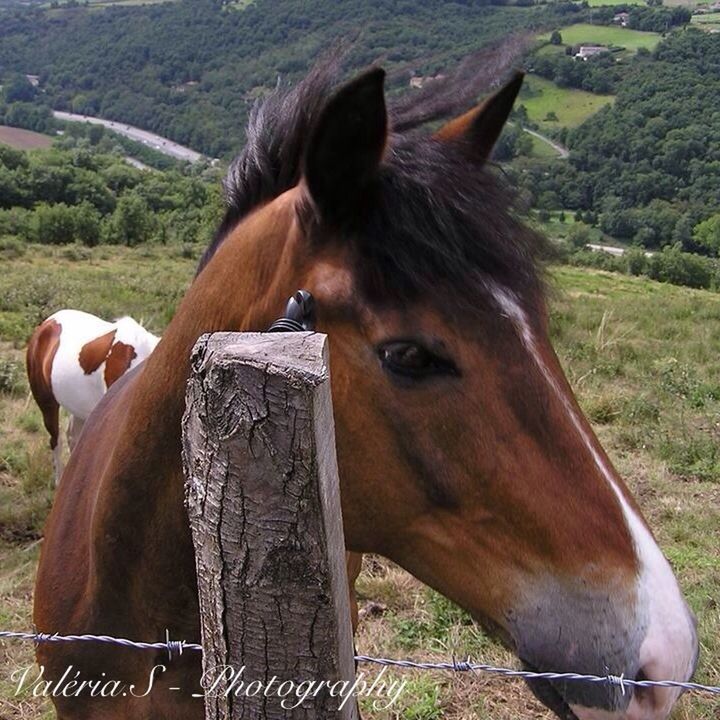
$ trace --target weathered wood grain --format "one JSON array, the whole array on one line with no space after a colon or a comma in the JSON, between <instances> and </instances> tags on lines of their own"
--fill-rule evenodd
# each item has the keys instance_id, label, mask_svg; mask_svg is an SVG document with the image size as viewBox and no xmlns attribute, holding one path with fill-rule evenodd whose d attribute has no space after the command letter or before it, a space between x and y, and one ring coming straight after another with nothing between
<instances>
[{"instance_id":1,"label":"weathered wood grain","mask_svg":"<svg viewBox=\"0 0 720 720\"><path fill-rule=\"evenodd\" d=\"M282 701L279 683L291 679L296 685L312 680L351 681L355 678L328 364L326 335L312 333L244 334L220 333L202 337L194 349L183 428L183 459L186 477L186 501L195 544L204 652L205 688L220 678L216 690L205 699L207 720L312 719L348 720L358 717L355 702L333 694L327 686L294 709L287 707L298 702L296 689ZM259 685L247 686L258 679L265 689L248 696Z\"/></svg>"}]
</instances>

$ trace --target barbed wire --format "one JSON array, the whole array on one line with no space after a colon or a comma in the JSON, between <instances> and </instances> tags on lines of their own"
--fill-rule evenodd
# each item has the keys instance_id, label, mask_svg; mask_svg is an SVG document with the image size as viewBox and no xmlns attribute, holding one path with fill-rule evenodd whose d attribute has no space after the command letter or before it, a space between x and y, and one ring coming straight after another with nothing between
<instances>
[{"instance_id":1,"label":"barbed wire","mask_svg":"<svg viewBox=\"0 0 720 720\"><path fill-rule=\"evenodd\" d=\"M198 651L202 652L202 645L183 641L174 641L169 638L169 634L166 630L166 640L159 642L143 642L103 635L93 635L89 634L77 635L65 635L34 632L22 632L0 631L0 639L15 639L32 641L36 643L69 642L97 642L144 650L167 650L170 659L175 655L182 655L185 650Z\"/></svg>"},{"instance_id":2,"label":"barbed wire","mask_svg":"<svg viewBox=\"0 0 720 720\"><path fill-rule=\"evenodd\" d=\"M714 686L697 683L668 680L635 680L612 674L602 676L598 675L564 672L539 672L505 668L471 661L433 662L425 662L374 657L365 655L355 655L355 662L411 669L482 673L517 679L599 683L616 686L625 694L627 688L649 688L653 687L674 688L692 692L701 692L720 695L720 686ZM72 642L97 642L144 650L165 650L171 660L174 655L182 655L185 650L203 652L202 644L171 640L166 630L166 641L152 642L143 642L103 635L66 635L31 632L0 631L0 640L13 639L31 641L35 643Z\"/></svg>"},{"instance_id":3,"label":"barbed wire","mask_svg":"<svg viewBox=\"0 0 720 720\"><path fill-rule=\"evenodd\" d=\"M470 661L436 662L419 662L415 661L380 658L358 655L356 661L383 665L425 670L441 670L461 672L479 672L513 678L517 678L529 680L557 680L580 681L613 685L619 686L623 694L628 687L636 687L647 688L651 687L680 688L688 691L703 692L720 695L720 687L691 682L685 682L669 680L633 680L620 675L607 674L603 676L577 673L543 672L529 671L505 668Z\"/></svg>"}]
</instances>

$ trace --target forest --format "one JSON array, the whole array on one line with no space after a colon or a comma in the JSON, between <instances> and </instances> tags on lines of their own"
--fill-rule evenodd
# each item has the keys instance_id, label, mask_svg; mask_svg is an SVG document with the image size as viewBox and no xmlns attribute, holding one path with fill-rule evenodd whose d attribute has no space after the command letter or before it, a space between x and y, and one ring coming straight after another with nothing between
<instances>
[{"instance_id":1,"label":"forest","mask_svg":"<svg viewBox=\"0 0 720 720\"><path fill-rule=\"evenodd\" d=\"M565 26L590 19L587 4L565 3L527 7L489 5L485 2L434 0L424 3L401 0L255 2L241 11L215 0L184 1L139 7L113 7L91 12L83 9L5 11L0 28L0 74L5 82L0 102L0 122L51 134L59 128L50 107L102 115L150 129L218 157L230 158L241 145L247 112L259 95L279 82L292 82L339 36L353 41L347 63L358 66L379 60L390 68L390 92L406 89L410 76L438 74L471 51L512 31L553 32L550 45L557 43ZM495 159L506 164L530 206L543 215L560 209L613 238L652 250L678 245L679 251L718 257L720 244L720 36L689 28L668 33L655 49L617 55L618 49L578 63L565 52L530 52L527 68L563 87L615 94L616 100L574 129L563 127L547 131L570 149L569 160L532 157L532 142L521 126L533 127L521 103L497 149ZM109 189L110 194L37 196L36 201L69 206L54 213L71 216L73 201L89 203L82 242L124 242L111 219L124 192L140 197L152 214L157 207L142 194L140 180L137 187ZM29 200L38 189L22 175L31 171L0 167L0 183L6 208L12 201L21 209L4 212L5 233L31 239L38 228L37 211ZM615 5L591 10L594 24L611 24L613 13L627 9L634 29L677 28L689 19L686 8ZM124 163L105 159L103 153L123 143L128 152L157 167L157 158L145 158L148 152L116 138L90 138L85 130L85 147L92 145L102 183L109 167ZM184 232L170 222L182 208L164 208L140 237L160 238ZM61 126L70 145L81 143L78 130ZM30 71L40 76L40 88L31 86L23 73ZM698 284L706 287L716 275L711 267ZM71 224L47 235L60 238Z\"/></svg>"},{"instance_id":2,"label":"forest","mask_svg":"<svg viewBox=\"0 0 720 720\"><path fill-rule=\"evenodd\" d=\"M720 37L689 28L666 38L653 52L639 52L622 73L615 102L599 111L576 129L563 135L570 149L569 161L527 161L519 163L518 178L532 195L532 202L537 208L574 210L609 235L653 249L677 242L686 250L716 256L720 250L720 69Z\"/></svg>"},{"instance_id":3,"label":"forest","mask_svg":"<svg viewBox=\"0 0 720 720\"><path fill-rule=\"evenodd\" d=\"M215 157L229 157L241 147L246 116L258 93L299 77L321 53L340 39L352 44L347 63L356 68L379 62L391 70L390 87L406 87L412 74L434 75L485 44L513 32L542 30L583 17L588 10L570 1L531 7L495 7L484 1L414 0L294 0L258 0L242 10L229 9L219 0L183 0L179 2L137 7L108 7L101 11L32 9L5 13L0 24L0 77L13 73L40 75L42 94L32 100L54 108L111 118L145 128Z\"/></svg>"},{"instance_id":4,"label":"forest","mask_svg":"<svg viewBox=\"0 0 720 720\"><path fill-rule=\"evenodd\" d=\"M14 252L27 242L54 245L75 243L91 247L102 243L132 246L144 243L179 244L208 243L223 213L218 170L188 165L164 172L139 170L127 164L111 138L99 133L94 145L85 138L65 137L48 151L21 152L0 144L0 235L4 252Z\"/></svg>"}]
</instances>

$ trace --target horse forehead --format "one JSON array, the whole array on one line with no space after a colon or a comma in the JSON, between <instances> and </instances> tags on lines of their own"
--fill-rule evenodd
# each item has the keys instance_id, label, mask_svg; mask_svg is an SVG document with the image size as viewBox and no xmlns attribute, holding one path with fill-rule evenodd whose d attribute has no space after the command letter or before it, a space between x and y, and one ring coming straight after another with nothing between
<instances>
[{"instance_id":1,"label":"horse forehead","mask_svg":"<svg viewBox=\"0 0 720 720\"><path fill-rule=\"evenodd\" d=\"M324 259L315 264L310 271L306 280L308 287L313 294L320 307L348 307L354 305L354 300L356 293L353 275L344 259L340 257L333 257Z\"/></svg>"}]
</instances>

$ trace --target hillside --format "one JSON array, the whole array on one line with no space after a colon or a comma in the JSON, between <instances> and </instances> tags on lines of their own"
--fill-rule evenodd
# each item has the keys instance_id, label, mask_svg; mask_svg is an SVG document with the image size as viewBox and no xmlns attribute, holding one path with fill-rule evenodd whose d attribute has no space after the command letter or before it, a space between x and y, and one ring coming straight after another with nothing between
<instances>
[{"instance_id":1,"label":"hillside","mask_svg":"<svg viewBox=\"0 0 720 720\"><path fill-rule=\"evenodd\" d=\"M543 46L528 66L545 55L548 77L530 74L495 158L536 217L561 241L548 273L549 334L582 409L649 522L697 616L701 651L696 681L717 685L720 677L720 331L720 36L686 30L668 34L590 24L591 13L578 2L528 7L491 5L481 0L183 0L139 6L139 0L90 0L90 7L39 9L50 0L0 0L0 280L0 629L23 630L32 628L32 593L45 520L53 498L51 457L41 416L28 392L23 351L32 329L53 311L70 306L110 318L131 313L156 334L164 332L222 215L221 166L178 164L99 128L70 123L56 136L50 107L105 116L142 126L225 160L241 146L247 110L258 95L295 78L338 36L356 40L348 63L359 66L378 60L391 69L391 91L405 91L411 78L438 74L469 51L520 28L541 39L560 29L561 43ZM382 557L368 556L357 586L361 615L356 650L375 656L437 661L459 658L516 668L517 660L454 605ZM393 713L404 720L553 720L520 681L471 673L442 673L390 668L387 678L410 680ZM50 702L28 692L16 696L12 672L33 664L33 644L0 642L0 720L52 720ZM720 697L686 693L669 720L718 720ZM636 246L620 258L583 250L594 237L650 247L652 257ZM614 52L585 62L571 59L574 44L601 40L615 45ZM523 123L569 146L569 157L523 132ZM388 713L366 702L362 710L365 720L386 720ZM2 126L3 119L48 131L46 137ZM159 169L130 167L127 156L136 154ZM25 73L39 74L39 89L27 82ZM616 0L589 0L591 6Z\"/></svg>"},{"instance_id":2,"label":"hillside","mask_svg":"<svg viewBox=\"0 0 720 720\"><path fill-rule=\"evenodd\" d=\"M526 120L562 141L571 149L568 161L560 163L554 160L516 160L518 176L534 207L547 211L560 210L581 217L610 237L654 250L676 243L684 250L716 257L720 252L720 126L717 121L720 105L720 36L688 28L666 37L652 52L640 49L633 58L609 66L616 75L614 103L602 103L603 95L590 94L600 108L577 126L559 102L555 120L541 114L550 112L548 99L558 95L575 113L582 110L580 91L533 77L529 88L540 86L544 93L522 97ZM589 74L604 71L602 56L580 64Z\"/></svg>"},{"instance_id":3,"label":"hillside","mask_svg":"<svg viewBox=\"0 0 720 720\"><path fill-rule=\"evenodd\" d=\"M41 93L33 100L60 109L123 121L155 132L214 157L231 155L241 144L247 110L259 93L301 75L323 51L342 38L354 42L348 63L358 68L379 62L394 72L389 83L396 88L407 87L411 75L433 75L492 40L523 30L540 31L584 17L581 6L567 2L535 7L494 6L485 1L413 0L285 0L281 3L259 0L240 9L226 9L223 2L212 0L183 0L159 5L54 11L28 10L7 15L0 24L0 76L13 72L40 75Z\"/></svg>"}]
</instances>

